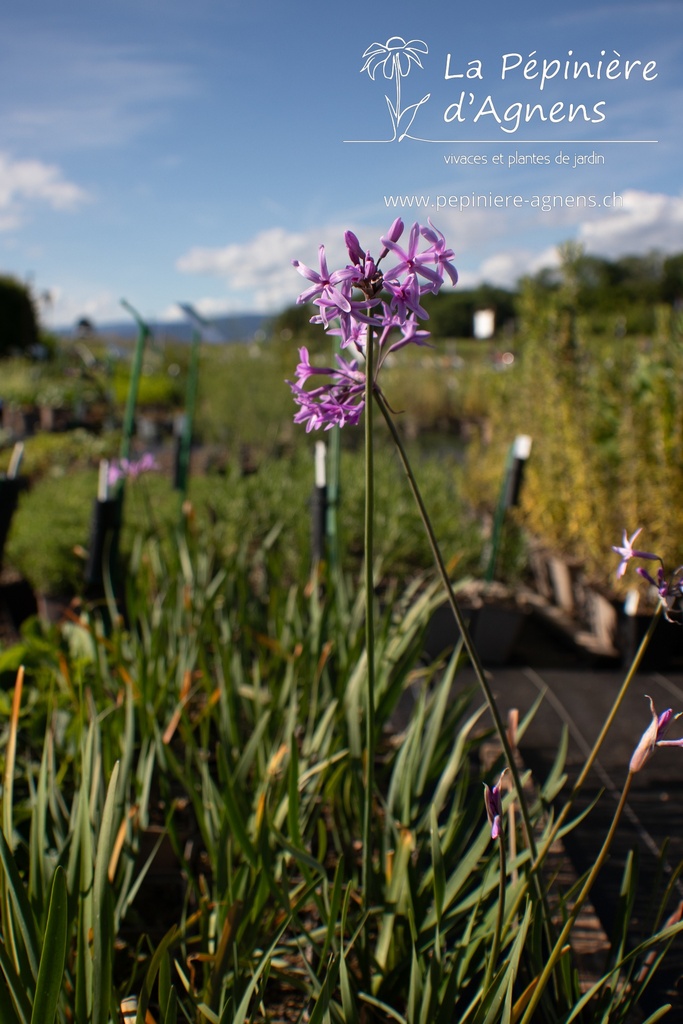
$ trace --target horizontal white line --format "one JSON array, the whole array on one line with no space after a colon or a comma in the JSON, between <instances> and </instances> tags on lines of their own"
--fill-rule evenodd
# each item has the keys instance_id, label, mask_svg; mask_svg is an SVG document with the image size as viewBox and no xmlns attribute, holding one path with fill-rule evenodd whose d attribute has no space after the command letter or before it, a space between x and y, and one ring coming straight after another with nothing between
<instances>
[{"instance_id":1,"label":"horizontal white line","mask_svg":"<svg viewBox=\"0 0 683 1024\"><path fill-rule=\"evenodd\" d=\"M439 140L411 139L411 141L449 145L468 144L529 144L542 145L569 144L576 145L580 144L596 146L608 144L657 144L660 140L648 139L625 140L621 139L593 140L580 140L562 139L544 140L496 139L443 139ZM346 144L388 144L389 140L342 140Z\"/></svg>"}]
</instances>

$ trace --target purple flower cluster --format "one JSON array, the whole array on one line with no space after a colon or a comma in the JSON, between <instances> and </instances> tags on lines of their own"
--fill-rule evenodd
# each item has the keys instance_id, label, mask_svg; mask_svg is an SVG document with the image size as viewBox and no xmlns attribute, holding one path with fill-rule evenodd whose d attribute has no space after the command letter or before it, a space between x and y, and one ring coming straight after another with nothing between
<instances>
[{"instance_id":1,"label":"purple flower cluster","mask_svg":"<svg viewBox=\"0 0 683 1024\"><path fill-rule=\"evenodd\" d=\"M134 460L122 459L113 461L109 467L107 482L111 488L123 479L135 479L140 475L147 472L158 469L158 465L154 457L151 453L144 453L138 461Z\"/></svg>"},{"instance_id":2,"label":"purple flower cluster","mask_svg":"<svg viewBox=\"0 0 683 1024\"><path fill-rule=\"evenodd\" d=\"M611 549L621 556L621 560L617 569L617 578L621 580L632 558L660 562L655 579L644 567L638 566L635 571L656 589L659 599L663 606L664 614L668 621L679 621L672 617L672 609L677 599L683 595L683 564L667 575L665 571L663 560L657 554L636 549L632 546L643 528L639 527L630 538L624 529L621 547L614 545Z\"/></svg>"},{"instance_id":3,"label":"purple flower cluster","mask_svg":"<svg viewBox=\"0 0 683 1024\"><path fill-rule=\"evenodd\" d=\"M364 249L352 230L344 234L350 262L342 269L329 271L324 246L319 246L319 270L314 270L295 260L292 264L311 284L298 298L299 303L313 302L319 309L310 322L321 324L329 334L339 336L342 350L352 345L358 354L356 360L336 356L336 366L316 367L311 365L308 350L302 346L295 381L288 381L299 409L294 422L306 424L306 431L358 423L364 407L366 376L362 368L369 338L377 357L374 361L373 387L377 387L377 377L386 356L408 344L424 345L430 334L418 325L429 316L421 304L423 294L439 292L446 274L454 285L457 281L457 272L451 261L455 254L447 248L444 236L429 222L428 226L412 225L405 248L399 245L405 226L399 217L380 241L381 248L377 259ZM325 378L308 391L305 386L311 377ZM388 256L395 262L387 269L379 267Z\"/></svg>"}]
</instances>

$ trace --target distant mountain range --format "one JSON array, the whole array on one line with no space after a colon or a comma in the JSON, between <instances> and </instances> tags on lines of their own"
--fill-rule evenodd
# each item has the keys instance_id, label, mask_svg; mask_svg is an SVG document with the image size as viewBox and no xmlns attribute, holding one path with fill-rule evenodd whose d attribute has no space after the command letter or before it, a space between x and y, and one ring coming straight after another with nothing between
<instances>
[{"instance_id":1,"label":"distant mountain range","mask_svg":"<svg viewBox=\"0 0 683 1024\"><path fill-rule=\"evenodd\" d=\"M263 339L268 336L271 317L259 314L243 314L212 319L208 322L210 326L207 332L205 340L219 344L223 342L244 342ZM149 322L149 326L155 339L190 343L194 329L191 323L186 320L177 321ZM115 322L101 323L93 323L93 336L102 338L127 340L136 337L138 329L134 321L129 319ZM55 333L62 337L86 337L86 332L75 327L58 329Z\"/></svg>"}]
</instances>

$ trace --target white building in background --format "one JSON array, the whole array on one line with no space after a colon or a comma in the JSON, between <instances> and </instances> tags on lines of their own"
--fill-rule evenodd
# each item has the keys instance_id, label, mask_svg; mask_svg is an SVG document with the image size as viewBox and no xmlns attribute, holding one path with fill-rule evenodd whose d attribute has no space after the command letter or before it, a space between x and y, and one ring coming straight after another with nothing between
<instances>
[{"instance_id":1,"label":"white building in background","mask_svg":"<svg viewBox=\"0 0 683 1024\"><path fill-rule=\"evenodd\" d=\"M484 340L492 337L495 332L495 310L491 309L482 309L474 311L473 322L473 332L476 339Z\"/></svg>"}]
</instances>

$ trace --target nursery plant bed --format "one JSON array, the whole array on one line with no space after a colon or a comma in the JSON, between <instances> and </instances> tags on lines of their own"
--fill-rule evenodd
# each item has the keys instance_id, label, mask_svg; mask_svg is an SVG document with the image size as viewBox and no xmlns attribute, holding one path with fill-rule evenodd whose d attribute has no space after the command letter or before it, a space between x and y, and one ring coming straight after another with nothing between
<instances>
[{"instance_id":1,"label":"nursery plant bed","mask_svg":"<svg viewBox=\"0 0 683 1024\"><path fill-rule=\"evenodd\" d=\"M621 656L619 648L603 633L598 634L587 628L574 617L541 595L530 591L525 591L525 600L535 616L550 630L556 633L559 639L571 645L590 659L613 661L620 660Z\"/></svg>"},{"instance_id":2,"label":"nursery plant bed","mask_svg":"<svg viewBox=\"0 0 683 1024\"><path fill-rule=\"evenodd\" d=\"M37 613L37 606L34 594L29 584L16 573L9 569L0 572L0 645L11 645L19 640L21 623Z\"/></svg>"},{"instance_id":3,"label":"nursery plant bed","mask_svg":"<svg viewBox=\"0 0 683 1024\"><path fill-rule=\"evenodd\" d=\"M612 664L630 665L639 645L651 623L654 607L636 615L626 614L622 600L608 595L588 585L584 592L583 618L578 618L579 612L571 614L541 595L532 591L525 592L524 598L536 616L558 635L571 643L592 662L607 667ZM643 670L683 669L683 625L668 622L662 617L651 638L642 663Z\"/></svg>"},{"instance_id":4,"label":"nursery plant bed","mask_svg":"<svg viewBox=\"0 0 683 1024\"><path fill-rule=\"evenodd\" d=\"M41 431L52 432L60 432L64 431L68 428L71 416L70 409L64 406L41 405L39 408L39 426Z\"/></svg>"},{"instance_id":5,"label":"nursery plant bed","mask_svg":"<svg viewBox=\"0 0 683 1024\"><path fill-rule=\"evenodd\" d=\"M21 476L12 478L6 477L0 478L0 568L2 567L2 563L5 544L8 536L12 520L17 507L20 494L28 488L28 481L26 477Z\"/></svg>"},{"instance_id":6,"label":"nursery plant bed","mask_svg":"<svg viewBox=\"0 0 683 1024\"><path fill-rule=\"evenodd\" d=\"M680 770L680 750L660 750L637 776L628 798L628 810L623 817L609 857L591 893L591 902L606 934L611 934L619 902L625 861L629 850L635 849L639 863L640 883L631 916L630 934L633 944L645 935L664 888L683 855L683 838L676 822L683 797ZM535 670L523 667L503 668L491 673L492 687L502 711L512 706L527 710L541 692L545 696L520 744L522 760L534 779L546 779L556 756L564 724L570 731L565 792L570 791L624 678L624 670L618 667L598 672L585 666L579 669ZM608 830L626 776L629 760L649 716L645 693L650 693L659 710L671 704L677 712L683 704L683 675L676 673L642 673L636 678L603 745L598 759L574 807L578 816L600 798L587 817L563 838L563 845L577 878L592 867ZM678 937L643 1004L651 1013L665 998L674 1004L671 1020L683 1020L683 964L683 942ZM683 883L676 881L667 913L683 898ZM465 686L474 675L468 667L460 680ZM667 844L663 863L659 864L659 851ZM678 627L665 622L674 631Z\"/></svg>"},{"instance_id":7,"label":"nursery plant bed","mask_svg":"<svg viewBox=\"0 0 683 1024\"><path fill-rule=\"evenodd\" d=\"M47 593L37 592L35 596L38 614L39 616L46 625L52 625L60 623L69 617L69 612L73 607L74 600L72 596Z\"/></svg>"},{"instance_id":8,"label":"nursery plant bed","mask_svg":"<svg viewBox=\"0 0 683 1024\"><path fill-rule=\"evenodd\" d=\"M499 665L507 663L513 656L516 644L530 610L525 601L521 600L517 592L499 583L489 583L482 581L475 581L459 590L457 597L475 646L484 664ZM424 645L425 655L433 659L454 646L459 637L459 630L450 606L445 601L434 613L429 624Z\"/></svg>"},{"instance_id":9,"label":"nursery plant bed","mask_svg":"<svg viewBox=\"0 0 683 1024\"><path fill-rule=\"evenodd\" d=\"M669 622L662 616L656 626L643 658L642 669L647 671L673 669L679 671L683 670L683 625L676 622ZM655 609L629 616L620 608L618 622L618 643L624 665L631 663L639 645L650 625Z\"/></svg>"},{"instance_id":10,"label":"nursery plant bed","mask_svg":"<svg viewBox=\"0 0 683 1024\"><path fill-rule=\"evenodd\" d=\"M39 411L37 406L16 405L11 403L3 410L2 424L4 429L9 431L10 435L16 440L34 434L40 418Z\"/></svg>"},{"instance_id":11,"label":"nursery plant bed","mask_svg":"<svg viewBox=\"0 0 683 1024\"><path fill-rule=\"evenodd\" d=\"M584 602L582 574L582 564L579 560L557 552L545 546L543 542L533 537L528 539L528 559L535 590L548 601L562 609L567 615L573 616Z\"/></svg>"},{"instance_id":12,"label":"nursery plant bed","mask_svg":"<svg viewBox=\"0 0 683 1024\"><path fill-rule=\"evenodd\" d=\"M642 613L626 614L623 599L595 586L586 579L582 563L564 555L557 555L537 540L531 539L529 543L529 564L532 572L534 589L525 591L524 600L532 608L535 615L560 637L564 638L595 662L630 664L649 626L655 609L651 607ZM645 669L683 668L683 629L677 630L663 620L657 625L642 664Z\"/></svg>"}]
</instances>

